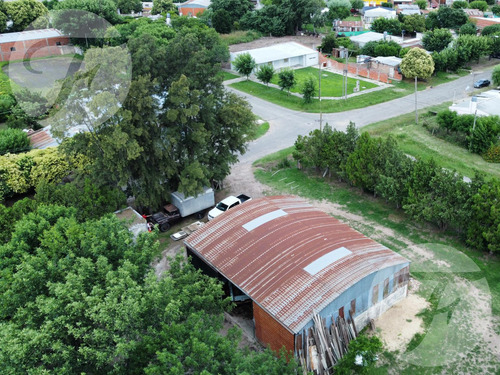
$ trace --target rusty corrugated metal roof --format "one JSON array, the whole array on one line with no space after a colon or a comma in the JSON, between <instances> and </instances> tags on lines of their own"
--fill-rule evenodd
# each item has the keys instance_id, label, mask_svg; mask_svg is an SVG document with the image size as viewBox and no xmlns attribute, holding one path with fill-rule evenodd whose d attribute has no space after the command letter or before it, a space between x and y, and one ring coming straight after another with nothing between
<instances>
[{"instance_id":1,"label":"rusty corrugated metal roof","mask_svg":"<svg viewBox=\"0 0 500 375\"><path fill-rule=\"evenodd\" d=\"M55 147L59 144L51 135L49 129L44 128L28 134L28 138L30 139L30 143L32 148L40 149L44 149L50 147Z\"/></svg>"},{"instance_id":2,"label":"rusty corrugated metal roof","mask_svg":"<svg viewBox=\"0 0 500 375\"><path fill-rule=\"evenodd\" d=\"M379 270L393 265L408 263L406 259L311 205L299 198L291 196L279 196L255 199L238 206L211 221L185 240L186 244L258 304L293 332L298 333L311 318L313 310L320 311L351 286L365 277ZM313 262L322 257L333 259L331 263L318 267ZM316 269L313 275L304 269L309 266ZM280 210L287 214L274 214Z\"/></svg>"}]
</instances>

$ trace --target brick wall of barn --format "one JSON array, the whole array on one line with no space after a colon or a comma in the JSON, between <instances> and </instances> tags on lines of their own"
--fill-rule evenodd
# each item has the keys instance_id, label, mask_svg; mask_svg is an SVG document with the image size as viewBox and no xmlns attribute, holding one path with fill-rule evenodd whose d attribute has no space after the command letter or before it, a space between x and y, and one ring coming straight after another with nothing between
<instances>
[{"instance_id":1,"label":"brick wall of barn","mask_svg":"<svg viewBox=\"0 0 500 375\"><path fill-rule=\"evenodd\" d=\"M284 346L289 351L294 351L294 334L292 333L254 302L253 303L253 312L255 324L255 334L260 343L266 346L269 345L272 350L279 351Z\"/></svg>"},{"instance_id":2,"label":"brick wall of barn","mask_svg":"<svg viewBox=\"0 0 500 375\"><path fill-rule=\"evenodd\" d=\"M64 36L58 36L60 37L55 37L32 40L24 41L10 42L0 43L0 61L4 61L21 60L42 57L46 57L60 55L63 53L62 47L69 44L69 38Z\"/></svg>"}]
</instances>

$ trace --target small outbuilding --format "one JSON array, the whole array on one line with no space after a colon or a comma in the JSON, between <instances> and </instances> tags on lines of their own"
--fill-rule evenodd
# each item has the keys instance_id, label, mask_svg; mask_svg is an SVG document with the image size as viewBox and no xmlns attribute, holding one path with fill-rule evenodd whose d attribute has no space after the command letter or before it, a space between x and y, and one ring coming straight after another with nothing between
<instances>
[{"instance_id":1,"label":"small outbuilding","mask_svg":"<svg viewBox=\"0 0 500 375\"><path fill-rule=\"evenodd\" d=\"M354 43L357 44L359 48L363 48L368 42L385 40L390 41L394 41L399 44L402 43L402 38L400 37L388 35L371 31L370 32L364 33L359 35L353 36L349 39Z\"/></svg>"},{"instance_id":2,"label":"small outbuilding","mask_svg":"<svg viewBox=\"0 0 500 375\"><path fill-rule=\"evenodd\" d=\"M363 21L365 24L370 24L374 21L379 18L393 19L397 18L396 10L388 8L376 7L376 8L365 10L363 16Z\"/></svg>"},{"instance_id":3,"label":"small outbuilding","mask_svg":"<svg viewBox=\"0 0 500 375\"><path fill-rule=\"evenodd\" d=\"M409 261L386 247L370 239L343 223L297 197L291 196L275 196L250 200L228 211L208 223L185 240L186 250L194 265L208 274L221 280L234 301L250 300L256 337L260 342L278 351L284 345L288 350L297 351L296 342L313 325L312 314L317 313L325 319L328 328L337 317L353 320L359 329L406 296L409 277Z\"/></svg>"},{"instance_id":4,"label":"small outbuilding","mask_svg":"<svg viewBox=\"0 0 500 375\"><path fill-rule=\"evenodd\" d=\"M256 63L254 71L255 73L261 65L272 65L277 70L289 67L305 67L318 65L318 51L295 42L289 42L278 44L272 46L236 52L230 54L231 66L231 70L236 70L233 64L233 62L238 55L248 53L252 56Z\"/></svg>"}]
</instances>

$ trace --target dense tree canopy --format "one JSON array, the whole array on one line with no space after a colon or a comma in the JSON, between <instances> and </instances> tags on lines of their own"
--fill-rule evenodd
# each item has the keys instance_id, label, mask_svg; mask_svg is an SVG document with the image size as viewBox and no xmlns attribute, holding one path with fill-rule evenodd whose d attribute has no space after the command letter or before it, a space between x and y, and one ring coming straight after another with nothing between
<instances>
[{"instance_id":1,"label":"dense tree canopy","mask_svg":"<svg viewBox=\"0 0 500 375\"><path fill-rule=\"evenodd\" d=\"M159 280L149 265L159 250L154 234L146 233L135 239L125 226L112 216L80 223L75 217L76 209L57 206L40 206L16 222L10 241L0 246L0 293L2 300L0 307L0 373L5 374L15 373L48 372L73 374L86 373L125 374L150 373L179 374L232 374L259 371L275 374L295 374L297 366L293 360L287 363L287 356L275 357L268 353L245 353L237 348L238 334L232 329L226 337L220 335L223 318L222 312L228 308L228 300L223 298L222 288L218 281L205 276L179 261L172 262L170 270Z\"/></svg>"},{"instance_id":2,"label":"dense tree canopy","mask_svg":"<svg viewBox=\"0 0 500 375\"><path fill-rule=\"evenodd\" d=\"M132 79L127 97L118 111L114 111L112 98L104 102L111 106L110 116L87 133L78 135L62 146L70 153L81 153L90 160L90 177L94 184L127 187L127 193L134 196L141 207L156 207L166 200L171 191L180 190L187 194L195 194L205 185L221 180L229 174L231 164L237 161L237 154L245 151L247 135L253 131L254 118L246 102L234 95L225 92L219 75L220 63L228 58L227 48L214 30L196 20L178 20L171 29L162 22L133 21L126 27L115 27L120 33L117 43L125 38L132 54ZM109 73L119 71L124 68L117 62L108 68ZM80 118L72 116L73 121L79 120L88 112L79 110ZM147 32L151 27L155 31L153 36ZM125 85L120 85L118 91L124 89ZM101 103L99 115L103 116Z\"/></svg>"},{"instance_id":3,"label":"dense tree canopy","mask_svg":"<svg viewBox=\"0 0 500 375\"><path fill-rule=\"evenodd\" d=\"M41 2L34 0L16 0L14 1L5 3L4 8L5 6L5 11L9 19L12 20L13 24L11 27L11 31L22 31L32 24L36 19L48 13L47 9Z\"/></svg>"},{"instance_id":4,"label":"dense tree canopy","mask_svg":"<svg viewBox=\"0 0 500 375\"><path fill-rule=\"evenodd\" d=\"M386 31L390 34L393 35L400 35L402 30L402 27L400 22L396 19L387 19L383 17L376 19L372 24L371 29L376 32L382 33Z\"/></svg>"},{"instance_id":5,"label":"dense tree canopy","mask_svg":"<svg viewBox=\"0 0 500 375\"><path fill-rule=\"evenodd\" d=\"M435 29L425 33L422 40L424 48L429 51L441 51L449 45L453 39L451 32L447 29Z\"/></svg>"}]
</instances>

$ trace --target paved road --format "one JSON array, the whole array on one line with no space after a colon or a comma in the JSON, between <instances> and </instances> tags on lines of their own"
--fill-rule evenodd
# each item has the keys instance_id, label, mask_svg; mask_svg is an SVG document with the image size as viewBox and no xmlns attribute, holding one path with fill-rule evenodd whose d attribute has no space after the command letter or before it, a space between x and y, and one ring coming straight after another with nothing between
<instances>
[{"instance_id":1,"label":"paved road","mask_svg":"<svg viewBox=\"0 0 500 375\"><path fill-rule=\"evenodd\" d=\"M250 144L247 152L240 157L240 164L250 163L268 154L293 145L298 135L306 135L312 130L319 127L319 114L314 114L295 111L284 108L228 87L231 90L246 98L251 105L255 114L270 123L270 131L264 136ZM323 124L327 122L333 127L344 131L350 120L354 122L358 128L372 123L384 120L414 111L414 94L405 97L368 107L339 113L323 114ZM433 88L418 92L418 108L423 108L452 100L467 97L465 89L472 86L473 80L483 79L491 79L491 67L482 70L482 74L469 75Z\"/></svg>"}]
</instances>

